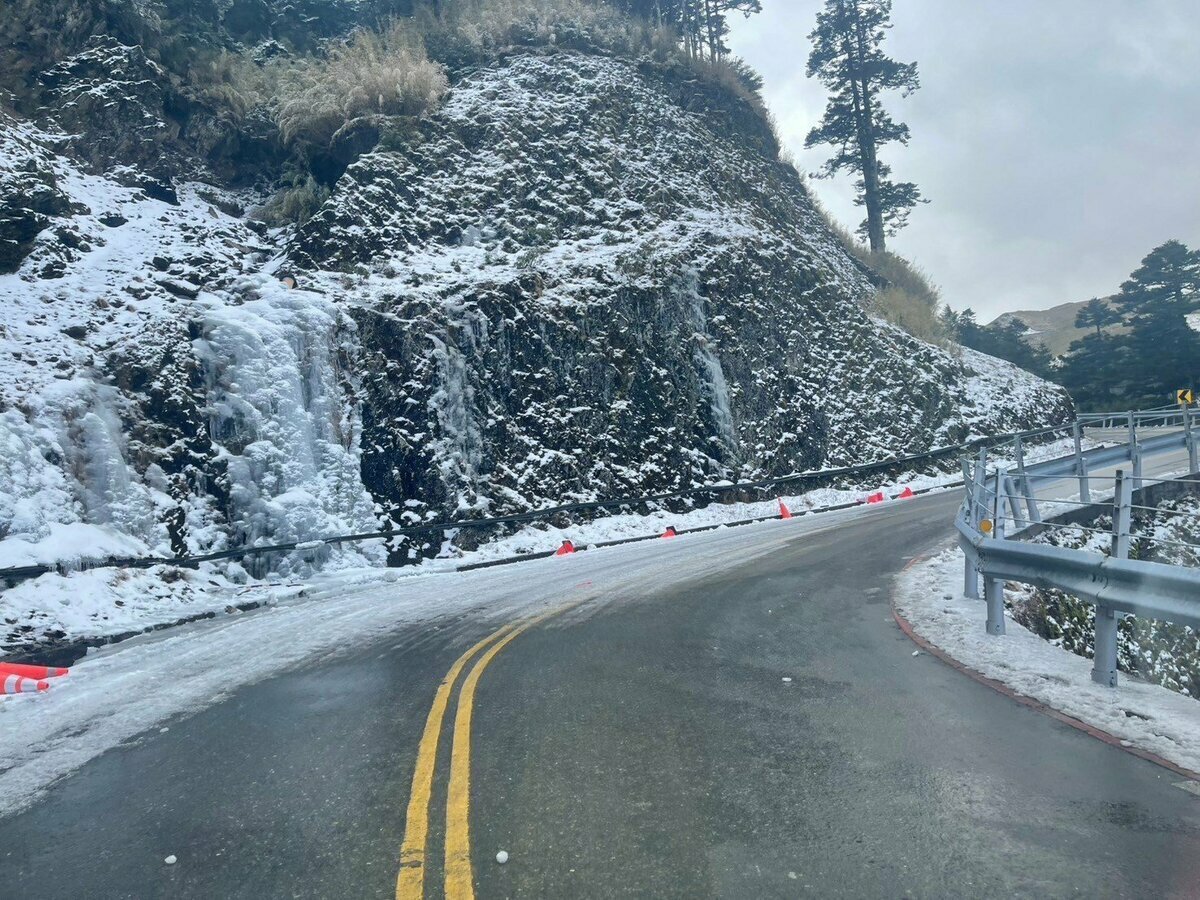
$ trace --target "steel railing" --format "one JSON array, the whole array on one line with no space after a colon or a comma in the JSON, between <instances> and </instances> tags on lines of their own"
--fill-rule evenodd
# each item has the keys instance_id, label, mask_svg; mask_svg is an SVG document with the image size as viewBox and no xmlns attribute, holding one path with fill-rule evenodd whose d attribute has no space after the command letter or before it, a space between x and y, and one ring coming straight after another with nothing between
<instances>
[{"instance_id":1,"label":"steel railing","mask_svg":"<svg viewBox=\"0 0 1200 900\"><path fill-rule=\"evenodd\" d=\"M382 540L389 541L421 535L458 531L501 528L536 522L551 522L565 515L638 508L707 498L715 502L725 496L740 497L786 487L807 489L878 473L911 471L915 467L943 461L951 463L964 452L986 449L998 450L1013 444L1021 448L1032 442L1058 434L1069 434L1079 427L1077 423L971 439L963 443L934 448L919 453L895 456L865 464L805 471L769 479L745 482L723 482L670 492L562 504L503 516L429 522L402 526L392 524L378 531L334 536L318 536L305 540L247 545L197 555L84 558L72 562L70 566L38 564L0 569L0 588L57 571L114 567L119 568L145 569L160 565L193 568L203 563L254 558L297 551L312 552L323 547Z\"/></svg>"},{"instance_id":2,"label":"steel railing","mask_svg":"<svg viewBox=\"0 0 1200 900\"><path fill-rule=\"evenodd\" d=\"M1075 452L1067 457L1025 465L1018 441L1015 472L1000 465L989 473L986 450L974 460L962 458L965 497L956 518L958 541L965 554L964 587L965 596L986 601L986 632L995 635L1005 634L1004 583L1010 580L1037 587L1059 589L1096 606L1093 680L1115 688L1118 681L1117 641L1119 619L1126 615L1143 616L1182 624L1200 630L1200 568L1129 558L1134 508L1153 510L1152 506L1132 502L1145 483L1168 484L1193 493L1200 492L1198 457L1200 430L1187 409L1095 414L1080 417L1074 426ZM1022 541L1054 526L1103 535L1110 544L1109 554ZM1091 517L1111 511L1113 524L1110 532L1077 524L1065 525L1042 518L1043 503L1066 504ZM1192 478L1178 479L1145 478L1143 470L1144 459L1185 449ZM1113 478L1113 495L1109 504L1091 502L1093 472L1127 463L1132 467L1129 475L1119 469ZM1127 443L1083 450L1083 430L1094 427L1128 429ZM1078 479L1079 500L1056 500L1038 496L1039 483ZM1173 427L1179 431L1147 434L1147 430Z\"/></svg>"}]
</instances>

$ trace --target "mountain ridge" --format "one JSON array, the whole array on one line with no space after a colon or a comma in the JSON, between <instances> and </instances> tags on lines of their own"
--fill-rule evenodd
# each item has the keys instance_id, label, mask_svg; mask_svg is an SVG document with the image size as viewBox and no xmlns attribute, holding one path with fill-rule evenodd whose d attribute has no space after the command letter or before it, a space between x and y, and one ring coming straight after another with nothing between
<instances>
[{"instance_id":1,"label":"mountain ridge","mask_svg":"<svg viewBox=\"0 0 1200 900\"><path fill-rule=\"evenodd\" d=\"M1017 319L1023 322L1030 328L1025 338L1042 346L1056 356L1060 356L1068 352L1071 344L1087 335L1092 329L1075 327L1075 316L1089 301L1068 302L1041 310L1020 310L999 314L993 321L1002 325ZM1105 332L1117 333L1124 329L1119 326L1105 326ZM1108 306L1112 307L1115 297L1102 298Z\"/></svg>"}]
</instances>

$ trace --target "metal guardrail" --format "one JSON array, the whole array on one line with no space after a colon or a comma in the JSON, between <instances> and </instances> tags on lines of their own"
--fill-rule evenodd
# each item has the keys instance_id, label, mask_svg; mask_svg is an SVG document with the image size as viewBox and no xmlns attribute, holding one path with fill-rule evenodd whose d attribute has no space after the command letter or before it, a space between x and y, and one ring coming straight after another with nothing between
<instances>
[{"instance_id":1,"label":"metal guardrail","mask_svg":"<svg viewBox=\"0 0 1200 900\"><path fill-rule=\"evenodd\" d=\"M988 474L986 452L981 452L973 467L970 460L962 458L966 496L956 518L958 541L965 554L964 592L973 599L985 599L987 612L986 631L993 635L1005 634L1004 582L1013 581L1037 587L1060 589L1097 607L1092 680L1116 688L1118 680L1117 641L1119 619L1125 615L1144 616L1179 623L1200 630L1200 569L1129 558L1134 491L1143 487L1143 459L1183 449L1188 453L1190 472L1199 471L1200 431L1188 410L1172 413L1156 410L1080 417L1075 426L1075 453L1067 457L1025 466L1018 443L1015 474L1000 466ZM1133 468L1130 476L1119 470L1113 481L1111 555L1019 541L1043 523L1035 483L1040 480L1078 479L1080 504L1100 514L1106 506L1091 503L1091 472L1128 462ZM1081 446L1082 431L1089 427L1128 427L1128 443L1084 451ZM1144 429L1174 426L1181 431L1144 437ZM1009 522L1018 529L1010 537L1006 534ZM1200 480L1186 482L1200 491Z\"/></svg>"},{"instance_id":2,"label":"metal guardrail","mask_svg":"<svg viewBox=\"0 0 1200 900\"><path fill-rule=\"evenodd\" d=\"M935 448L920 453L898 456L862 465L812 470L754 482L726 482L666 493L570 503L505 516L424 523L366 533L320 537L309 540L237 547L205 554L171 557L108 557L83 560L71 566L70 571L108 567L142 569L160 565L193 568L203 563L299 551L313 551L325 546L376 540L390 540L424 534L460 530L481 529L552 520L566 514L638 507L702 497L717 498L723 495L766 491L787 485L818 486L842 478L850 478L881 472L902 471L916 464L955 459L963 452L982 448L1006 446L1015 441L1021 446L1026 442L1051 435L1070 432L1073 425L1058 426L973 439L964 443ZM38 564L0 569L0 588L64 569L58 566Z\"/></svg>"}]
</instances>

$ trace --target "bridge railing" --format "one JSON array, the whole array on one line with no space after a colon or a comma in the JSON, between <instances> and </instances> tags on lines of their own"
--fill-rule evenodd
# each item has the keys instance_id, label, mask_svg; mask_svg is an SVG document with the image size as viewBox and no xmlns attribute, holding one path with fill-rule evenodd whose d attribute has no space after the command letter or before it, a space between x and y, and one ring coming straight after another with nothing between
<instances>
[{"instance_id":1,"label":"bridge railing","mask_svg":"<svg viewBox=\"0 0 1200 900\"><path fill-rule=\"evenodd\" d=\"M1057 588L1096 606L1093 680L1116 688L1118 622L1125 615L1144 616L1200 628L1200 568L1128 558L1133 534L1133 509L1157 511L1156 503L1167 497L1200 493L1200 429L1187 409L1113 412L1080 417L1075 426L1075 452L1067 457L1025 465L1019 439L1014 453L1015 471L1001 465L988 472L988 451L981 451L974 460L962 457L965 497L956 519L959 543L965 553L964 591L967 597L985 600L987 633L1004 635L1004 584L1009 580L1040 588ZM1104 534L1110 553L1031 543L1030 539L1052 528L1067 528L1081 534ZM1145 458L1186 450L1189 478L1148 478L1142 473ZM1127 441L1085 450L1082 446L1083 431L1091 427L1127 429ZM1078 483L1078 497L1046 497L1047 488ZM1111 512L1111 533L1081 524ZM1094 501L1097 480L1112 485L1112 493ZM1094 473L1123 464L1130 466L1109 477ZM1068 510L1046 518L1042 513L1052 505ZM1140 536L1161 544L1179 543L1161 537ZM1187 548L1200 552L1199 545L1183 544Z\"/></svg>"}]
</instances>

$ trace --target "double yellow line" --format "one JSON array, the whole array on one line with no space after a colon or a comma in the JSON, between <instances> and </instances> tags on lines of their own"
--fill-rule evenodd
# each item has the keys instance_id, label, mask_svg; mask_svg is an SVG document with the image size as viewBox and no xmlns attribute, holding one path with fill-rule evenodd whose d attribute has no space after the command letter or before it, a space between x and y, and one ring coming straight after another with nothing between
<instances>
[{"instance_id":1,"label":"double yellow line","mask_svg":"<svg viewBox=\"0 0 1200 900\"><path fill-rule=\"evenodd\" d=\"M484 670L499 653L522 633L551 617L575 606L579 602L565 605L517 623L507 624L474 645L458 658L438 687L419 745L407 812L405 834L400 853L400 867L396 889L396 900L424 900L426 854L429 828L429 809L434 780L437 752L446 712L457 680L472 658L485 649L462 684L455 715L446 816L444 878L445 900L474 900L474 890L469 831L470 739L475 692Z\"/></svg>"}]
</instances>

